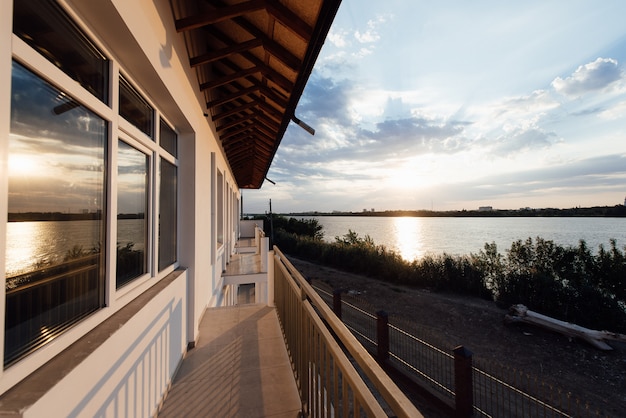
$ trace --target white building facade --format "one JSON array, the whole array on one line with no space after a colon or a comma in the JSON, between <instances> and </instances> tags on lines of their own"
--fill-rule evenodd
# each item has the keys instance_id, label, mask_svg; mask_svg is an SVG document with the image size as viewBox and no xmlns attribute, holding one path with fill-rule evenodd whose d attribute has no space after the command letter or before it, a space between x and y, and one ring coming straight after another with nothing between
<instances>
[{"instance_id":1,"label":"white building facade","mask_svg":"<svg viewBox=\"0 0 626 418\"><path fill-rule=\"evenodd\" d=\"M176 26L174 3L167 0L9 0L0 2L0 85L7 86L0 91L0 224L0 269L7 282L0 295L3 330L0 337L5 362L0 375L0 414L20 416L150 416L155 414L188 347L198 339L198 324L207 307L222 305L222 274L238 237L241 191L215 125L207 111L206 95L198 88L198 75L189 62L189 45Z\"/></svg>"}]
</instances>

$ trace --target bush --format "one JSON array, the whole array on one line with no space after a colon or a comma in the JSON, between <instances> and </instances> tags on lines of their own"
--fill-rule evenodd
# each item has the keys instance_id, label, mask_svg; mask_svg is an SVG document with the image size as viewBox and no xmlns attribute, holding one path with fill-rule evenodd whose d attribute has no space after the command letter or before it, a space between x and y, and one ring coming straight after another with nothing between
<instances>
[{"instance_id":1,"label":"bush","mask_svg":"<svg viewBox=\"0 0 626 418\"><path fill-rule=\"evenodd\" d=\"M330 243L323 241L320 225L292 219L278 222L281 227L275 230L275 243L287 254L354 273L367 275L387 282L491 299L504 308L521 303L530 309L562 320L597 329L606 329L616 332L626 332L626 258L613 239L608 251L601 246L595 257L582 240L577 247L563 247L542 238L518 240L502 256L494 243L487 243L479 253L466 256L438 255L427 255L411 262L404 261L399 254L375 243L368 235L361 239L354 230ZM304 236L294 231L306 231ZM298 226L298 222L308 223L304 226Z\"/></svg>"}]
</instances>

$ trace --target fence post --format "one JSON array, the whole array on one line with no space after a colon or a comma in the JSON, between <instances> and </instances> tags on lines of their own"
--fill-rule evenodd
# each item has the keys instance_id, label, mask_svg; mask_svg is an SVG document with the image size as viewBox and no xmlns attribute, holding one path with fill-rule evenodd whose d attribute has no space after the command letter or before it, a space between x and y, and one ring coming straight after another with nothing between
<instances>
[{"instance_id":1,"label":"fence post","mask_svg":"<svg viewBox=\"0 0 626 418\"><path fill-rule=\"evenodd\" d=\"M455 395L456 417L469 417L473 415L473 390L472 367L472 352L463 346L458 346L453 351L454 355L455 375Z\"/></svg>"},{"instance_id":2,"label":"fence post","mask_svg":"<svg viewBox=\"0 0 626 418\"><path fill-rule=\"evenodd\" d=\"M341 295L342 291L341 289L334 289L333 292L333 311L337 317L341 320L342 318L342 299Z\"/></svg>"},{"instance_id":3,"label":"fence post","mask_svg":"<svg viewBox=\"0 0 626 418\"><path fill-rule=\"evenodd\" d=\"M381 310L376 312L377 320L377 356L379 361L384 361L389 359L389 337L388 316L387 312Z\"/></svg>"}]
</instances>

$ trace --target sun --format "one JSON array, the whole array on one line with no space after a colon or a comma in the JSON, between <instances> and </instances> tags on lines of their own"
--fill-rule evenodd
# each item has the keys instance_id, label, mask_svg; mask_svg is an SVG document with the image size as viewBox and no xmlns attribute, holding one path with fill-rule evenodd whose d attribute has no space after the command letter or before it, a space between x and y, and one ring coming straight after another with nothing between
<instances>
[{"instance_id":1,"label":"sun","mask_svg":"<svg viewBox=\"0 0 626 418\"><path fill-rule=\"evenodd\" d=\"M387 186L393 189L408 190L416 190L428 186L429 182L429 179L425 173L414 163L405 163L396 167L390 168L386 180Z\"/></svg>"},{"instance_id":2,"label":"sun","mask_svg":"<svg viewBox=\"0 0 626 418\"><path fill-rule=\"evenodd\" d=\"M34 156L26 154L9 154L8 162L9 176L13 177L20 176L38 176L42 175L42 165L38 158Z\"/></svg>"}]
</instances>

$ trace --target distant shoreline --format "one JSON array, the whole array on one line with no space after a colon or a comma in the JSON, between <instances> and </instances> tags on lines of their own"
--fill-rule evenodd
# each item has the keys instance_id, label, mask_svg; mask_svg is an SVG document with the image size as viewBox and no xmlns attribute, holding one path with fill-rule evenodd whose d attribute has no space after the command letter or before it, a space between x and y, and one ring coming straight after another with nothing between
<instances>
[{"instance_id":1,"label":"distant shoreline","mask_svg":"<svg viewBox=\"0 0 626 418\"><path fill-rule=\"evenodd\" d=\"M349 216L372 217L619 217L617 218L626 217L626 206L622 205L617 205L613 206L603 206L584 208L572 208L566 209L548 208L534 209L530 208L520 209L465 210L455 211L408 210L369 211L357 212L320 212L280 213L280 215L287 216Z\"/></svg>"}]
</instances>

